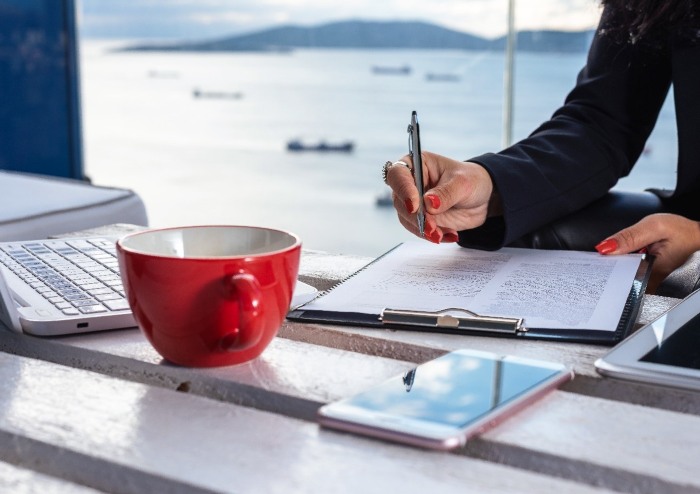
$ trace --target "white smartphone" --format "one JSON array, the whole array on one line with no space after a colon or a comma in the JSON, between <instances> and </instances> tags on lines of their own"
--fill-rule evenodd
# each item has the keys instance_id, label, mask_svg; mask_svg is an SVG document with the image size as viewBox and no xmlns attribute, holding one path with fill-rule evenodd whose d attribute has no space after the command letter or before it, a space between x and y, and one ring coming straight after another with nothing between
<instances>
[{"instance_id":1,"label":"white smartphone","mask_svg":"<svg viewBox=\"0 0 700 494\"><path fill-rule=\"evenodd\" d=\"M317 418L322 426L371 436L421 447L446 450L464 445L469 438L494 426L572 378L574 373L562 364L460 349L420 365L401 376L397 376L375 387L352 397L320 407Z\"/></svg>"}]
</instances>

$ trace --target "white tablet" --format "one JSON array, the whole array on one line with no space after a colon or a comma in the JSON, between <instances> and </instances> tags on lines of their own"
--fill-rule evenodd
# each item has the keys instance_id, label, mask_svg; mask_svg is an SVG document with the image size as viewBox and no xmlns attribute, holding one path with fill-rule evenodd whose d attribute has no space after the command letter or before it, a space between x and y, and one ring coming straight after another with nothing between
<instances>
[{"instance_id":1,"label":"white tablet","mask_svg":"<svg viewBox=\"0 0 700 494\"><path fill-rule=\"evenodd\" d=\"M595 366L599 373L606 376L648 383L691 389L700 391L700 290L690 295L669 311L643 327L631 336L620 343L604 356L595 362Z\"/></svg>"}]
</instances>

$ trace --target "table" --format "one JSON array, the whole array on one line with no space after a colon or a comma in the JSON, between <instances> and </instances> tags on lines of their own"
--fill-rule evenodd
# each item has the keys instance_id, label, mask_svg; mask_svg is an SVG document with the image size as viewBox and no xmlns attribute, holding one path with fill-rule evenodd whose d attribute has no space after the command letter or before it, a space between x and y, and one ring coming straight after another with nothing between
<instances>
[{"instance_id":1,"label":"table","mask_svg":"<svg viewBox=\"0 0 700 494\"><path fill-rule=\"evenodd\" d=\"M608 348L590 345L305 324L285 321L277 337L259 359L246 364L214 369L187 369L164 362L136 329L45 339L0 330L0 492L261 492L444 493L455 492L584 493L623 492L675 493L700 492L700 478L697 465L700 454L700 393L601 378L592 365ZM471 348L563 362L575 368L575 380L453 453L432 452L319 428L313 418L319 405L353 394L455 348ZM300 279L323 290L369 262L369 258L303 251ZM673 306L679 300L646 296L640 318L644 323Z\"/></svg>"}]
</instances>

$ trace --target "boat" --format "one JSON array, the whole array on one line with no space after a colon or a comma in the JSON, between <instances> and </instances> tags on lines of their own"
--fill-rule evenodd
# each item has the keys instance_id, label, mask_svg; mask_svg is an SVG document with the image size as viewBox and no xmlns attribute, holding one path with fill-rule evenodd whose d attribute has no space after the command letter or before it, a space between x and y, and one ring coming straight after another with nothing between
<instances>
[{"instance_id":1,"label":"boat","mask_svg":"<svg viewBox=\"0 0 700 494\"><path fill-rule=\"evenodd\" d=\"M375 202L376 207L393 207L393 199L392 192L387 190L376 197Z\"/></svg>"},{"instance_id":2,"label":"boat","mask_svg":"<svg viewBox=\"0 0 700 494\"><path fill-rule=\"evenodd\" d=\"M354 143L351 141L347 141L336 143L330 143L324 140L319 141L318 143L312 144L304 143L299 139L295 139L287 142L287 150L294 152L306 151L327 152L352 152L354 149Z\"/></svg>"},{"instance_id":3,"label":"boat","mask_svg":"<svg viewBox=\"0 0 700 494\"><path fill-rule=\"evenodd\" d=\"M427 73L425 77L427 81L432 82L457 82L461 80L460 76L456 74L446 73Z\"/></svg>"},{"instance_id":4,"label":"boat","mask_svg":"<svg viewBox=\"0 0 700 494\"><path fill-rule=\"evenodd\" d=\"M378 75L410 75L412 70L410 66L406 65L402 66L372 66L372 73Z\"/></svg>"},{"instance_id":5,"label":"boat","mask_svg":"<svg viewBox=\"0 0 700 494\"><path fill-rule=\"evenodd\" d=\"M179 73L174 71L160 70L154 70L156 69L148 71L148 77L152 78L169 79L179 79Z\"/></svg>"},{"instance_id":6,"label":"boat","mask_svg":"<svg viewBox=\"0 0 700 494\"><path fill-rule=\"evenodd\" d=\"M241 99L244 95L240 92L211 91L206 91L196 88L191 92L194 98L224 99Z\"/></svg>"}]
</instances>

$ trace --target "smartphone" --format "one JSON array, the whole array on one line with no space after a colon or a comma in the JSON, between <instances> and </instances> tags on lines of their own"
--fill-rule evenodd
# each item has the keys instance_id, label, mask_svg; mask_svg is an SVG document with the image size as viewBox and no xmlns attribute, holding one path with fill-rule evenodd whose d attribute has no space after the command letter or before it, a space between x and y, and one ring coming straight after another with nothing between
<instances>
[{"instance_id":1,"label":"smartphone","mask_svg":"<svg viewBox=\"0 0 700 494\"><path fill-rule=\"evenodd\" d=\"M318 420L322 426L432 449L447 450L464 445L468 439L489 429L572 378L574 373L562 364L460 349L418 366L375 387L349 398L323 406L318 410Z\"/></svg>"}]
</instances>

